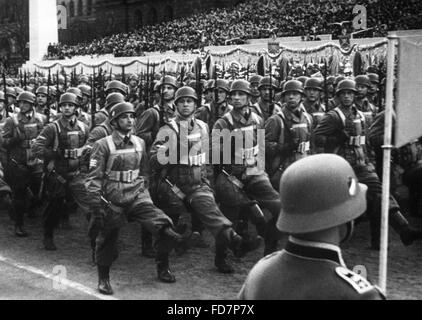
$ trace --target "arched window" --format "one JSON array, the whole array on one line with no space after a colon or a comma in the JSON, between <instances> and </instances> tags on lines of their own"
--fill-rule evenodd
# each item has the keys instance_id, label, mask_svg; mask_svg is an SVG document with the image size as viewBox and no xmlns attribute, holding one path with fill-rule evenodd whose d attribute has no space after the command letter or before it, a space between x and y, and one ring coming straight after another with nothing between
<instances>
[{"instance_id":1,"label":"arched window","mask_svg":"<svg viewBox=\"0 0 422 320\"><path fill-rule=\"evenodd\" d=\"M167 21L173 20L173 8L171 6L167 5L164 10L164 20Z\"/></svg>"},{"instance_id":2,"label":"arched window","mask_svg":"<svg viewBox=\"0 0 422 320\"><path fill-rule=\"evenodd\" d=\"M149 14L150 24L156 24L158 19L157 18L157 13L156 9L152 7L150 10Z\"/></svg>"},{"instance_id":3,"label":"arched window","mask_svg":"<svg viewBox=\"0 0 422 320\"><path fill-rule=\"evenodd\" d=\"M75 6L73 1L70 1L69 4L69 15L70 17L74 17L75 11Z\"/></svg>"},{"instance_id":4,"label":"arched window","mask_svg":"<svg viewBox=\"0 0 422 320\"><path fill-rule=\"evenodd\" d=\"M136 27L141 27L143 24L143 18L141 10L136 10L135 17L135 23Z\"/></svg>"},{"instance_id":5,"label":"arched window","mask_svg":"<svg viewBox=\"0 0 422 320\"><path fill-rule=\"evenodd\" d=\"M92 0L87 0L87 15L91 15L92 13L92 4L93 6Z\"/></svg>"},{"instance_id":6,"label":"arched window","mask_svg":"<svg viewBox=\"0 0 422 320\"><path fill-rule=\"evenodd\" d=\"M82 16L83 14L83 5L82 0L78 0L77 10L77 14L78 16Z\"/></svg>"}]
</instances>

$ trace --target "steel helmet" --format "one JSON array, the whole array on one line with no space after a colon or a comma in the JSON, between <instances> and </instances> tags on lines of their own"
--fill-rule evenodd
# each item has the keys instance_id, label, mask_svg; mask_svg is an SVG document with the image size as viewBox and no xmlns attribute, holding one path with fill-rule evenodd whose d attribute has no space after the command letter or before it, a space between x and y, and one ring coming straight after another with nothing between
<instances>
[{"instance_id":1,"label":"steel helmet","mask_svg":"<svg viewBox=\"0 0 422 320\"><path fill-rule=\"evenodd\" d=\"M259 85L260 82L263 77L259 75L254 75L250 77L249 80L250 84L253 85Z\"/></svg>"},{"instance_id":2,"label":"steel helmet","mask_svg":"<svg viewBox=\"0 0 422 320\"><path fill-rule=\"evenodd\" d=\"M375 73L368 73L367 75L369 78L371 83L375 83L378 84L379 82L379 75Z\"/></svg>"},{"instance_id":3,"label":"steel helmet","mask_svg":"<svg viewBox=\"0 0 422 320\"><path fill-rule=\"evenodd\" d=\"M135 74L131 74L128 79L129 81L133 80L138 81L138 76Z\"/></svg>"},{"instance_id":4,"label":"steel helmet","mask_svg":"<svg viewBox=\"0 0 422 320\"><path fill-rule=\"evenodd\" d=\"M166 75L165 77L160 80L160 88L161 90L161 86L166 85L170 85L174 87L176 89L178 88L177 81L177 79L176 78L172 76ZM193 81L195 81L194 79Z\"/></svg>"},{"instance_id":5,"label":"steel helmet","mask_svg":"<svg viewBox=\"0 0 422 320\"><path fill-rule=\"evenodd\" d=\"M9 96L14 97L12 98L16 98L17 94L16 96L16 92L14 88L12 87L6 87L6 91L5 93L6 97Z\"/></svg>"},{"instance_id":6,"label":"steel helmet","mask_svg":"<svg viewBox=\"0 0 422 320\"><path fill-rule=\"evenodd\" d=\"M196 89L196 84L197 86L196 80L190 80L187 84L187 86L191 88Z\"/></svg>"},{"instance_id":7,"label":"steel helmet","mask_svg":"<svg viewBox=\"0 0 422 320\"><path fill-rule=\"evenodd\" d=\"M72 87L67 89L66 93L72 93L76 95L79 99L82 99L83 98L82 93L83 92L79 89L75 87Z\"/></svg>"},{"instance_id":8,"label":"steel helmet","mask_svg":"<svg viewBox=\"0 0 422 320\"><path fill-rule=\"evenodd\" d=\"M42 86L38 87L36 91L36 95L41 94L48 96L49 95L48 91L48 87L46 86Z\"/></svg>"},{"instance_id":9,"label":"steel helmet","mask_svg":"<svg viewBox=\"0 0 422 320\"><path fill-rule=\"evenodd\" d=\"M70 103L76 106L79 106L78 100L77 100L78 98L74 93L68 92L61 95L59 103L59 106L66 103Z\"/></svg>"},{"instance_id":10,"label":"steel helmet","mask_svg":"<svg viewBox=\"0 0 422 320\"><path fill-rule=\"evenodd\" d=\"M230 94L232 94L236 91L240 91L245 93L249 95L251 94L251 90L250 83L247 81L243 79L240 79L233 81L230 88Z\"/></svg>"},{"instance_id":11,"label":"steel helmet","mask_svg":"<svg viewBox=\"0 0 422 320\"><path fill-rule=\"evenodd\" d=\"M356 84L357 85L361 85L365 86L370 87L371 84L370 81L369 77L366 75L357 75L354 80Z\"/></svg>"},{"instance_id":12,"label":"steel helmet","mask_svg":"<svg viewBox=\"0 0 422 320\"><path fill-rule=\"evenodd\" d=\"M258 87L258 89L262 89L262 87L267 86L271 86L275 89L279 88L278 87L278 82L274 77L266 76L260 80Z\"/></svg>"},{"instance_id":13,"label":"steel helmet","mask_svg":"<svg viewBox=\"0 0 422 320\"><path fill-rule=\"evenodd\" d=\"M327 85L331 85L329 84L333 85L335 81L336 78L333 76L329 76L326 81Z\"/></svg>"},{"instance_id":14,"label":"steel helmet","mask_svg":"<svg viewBox=\"0 0 422 320\"><path fill-rule=\"evenodd\" d=\"M296 80L301 82L303 86L304 86L306 82L309 78L305 76L299 76Z\"/></svg>"},{"instance_id":15,"label":"steel helmet","mask_svg":"<svg viewBox=\"0 0 422 320\"><path fill-rule=\"evenodd\" d=\"M86 75L80 75L79 78L79 83L89 83L89 77Z\"/></svg>"},{"instance_id":16,"label":"steel helmet","mask_svg":"<svg viewBox=\"0 0 422 320\"><path fill-rule=\"evenodd\" d=\"M19 87L14 87L15 93L16 91L16 95L17 97L20 93L24 92L25 90ZM27 86L27 90L26 91L28 92L32 92L31 87L29 86Z\"/></svg>"},{"instance_id":17,"label":"steel helmet","mask_svg":"<svg viewBox=\"0 0 422 320\"><path fill-rule=\"evenodd\" d=\"M283 87L282 95L286 94L288 92L296 92L302 94L304 94L302 82L301 82L297 80L290 80L286 82Z\"/></svg>"},{"instance_id":18,"label":"steel helmet","mask_svg":"<svg viewBox=\"0 0 422 320\"><path fill-rule=\"evenodd\" d=\"M208 79L206 86L204 88L204 92L210 91L214 89L215 87L215 81L214 79L210 79L209 81Z\"/></svg>"},{"instance_id":19,"label":"steel helmet","mask_svg":"<svg viewBox=\"0 0 422 320\"><path fill-rule=\"evenodd\" d=\"M356 92L356 85L355 81L354 81L350 79L347 79L343 80L337 85L336 94L337 95L342 91L346 90L350 90L351 91Z\"/></svg>"},{"instance_id":20,"label":"steel helmet","mask_svg":"<svg viewBox=\"0 0 422 320\"><path fill-rule=\"evenodd\" d=\"M176 91L175 98L175 102L176 104L178 100L183 97L190 97L196 101L198 100L197 95L194 89L188 86L183 86L185 87L180 88Z\"/></svg>"},{"instance_id":21,"label":"steel helmet","mask_svg":"<svg viewBox=\"0 0 422 320\"><path fill-rule=\"evenodd\" d=\"M334 81L334 86L337 86L339 83L340 82L346 79L344 76L339 75L339 76L336 77Z\"/></svg>"},{"instance_id":22,"label":"steel helmet","mask_svg":"<svg viewBox=\"0 0 422 320\"><path fill-rule=\"evenodd\" d=\"M135 110L133 104L132 104L128 102L117 103L114 107L113 106L110 112L110 122L116 119L121 115L126 113L130 113L135 114Z\"/></svg>"},{"instance_id":23,"label":"steel helmet","mask_svg":"<svg viewBox=\"0 0 422 320\"><path fill-rule=\"evenodd\" d=\"M23 102L27 102L31 104L35 104L36 99L35 95L32 92L26 91L20 93L17 99L18 102L25 101Z\"/></svg>"},{"instance_id":24,"label":"steel helmet","mask_svg":"<svg viewBox=\"0 0 422 320\"><path fill-rule=\"evenodd\" d=\"M8 78L6 80L6 85L10 87L14 87L15 85L15 84L13 80L14 79Z\"/></svg>"},{"instance_id":25,"label":"steel helmet","mask_svg":"<svg viewBox=\"0 0 422 320\"><path fill-rule=\"evenodd\" d=\"M355 219L366 211L366 196L367 186L359 183L355 173L349 163L341 157L333 154L318 154L301 159L288 167L282 176L280 182L281 211L277 223L277 228L283 232L294 234L300 234L320 231L344 224Z\"/></svg>"},{"instance_id":26,"label":"steel helmet","mask_svg":"<svg viewBox=\"0 0 422 320\"><path fill-rule=\"evenodd\" d=\"M322 83L321 79L317 78L309 78L305 83L305 88L303 89L314 89L318 90L323 91L322 87Z\"/></svg>"},{"instance_id":27,"label":"steel helmet","mask_svg":"<svg viewBox=\"0 0 422 320\"><path fill-rule=\"evenodd\" d=\"M117 90L123 94L123 95L127 95L128 91L127 86L123 83L121 81L115 80L109 81L106 87L106 93L108 94L110 90L114 90L113 89Z\"/></svg>"},{"instance_id":28,"label":"steel helmet","mask_svg":"<svg viewBox=\"0 0 422 320\"><path fill-rule=\"evenodd\" d=\"M77 88L81 91L83 95L85 95L89 97L91 96L91 86L87 85L79 85Z\"/></svg>"},{"instance_id":29,"label":"steel helmet","mask_svg":"<svg viewBox=\"0 0 422 320\"><path fill-rule=\"evenodd\" d=\"M106 96L105 108L108 109L119 103L125 102L125 100L124 96L120 93L112 93Z\"/></svg>"}]
</instances>

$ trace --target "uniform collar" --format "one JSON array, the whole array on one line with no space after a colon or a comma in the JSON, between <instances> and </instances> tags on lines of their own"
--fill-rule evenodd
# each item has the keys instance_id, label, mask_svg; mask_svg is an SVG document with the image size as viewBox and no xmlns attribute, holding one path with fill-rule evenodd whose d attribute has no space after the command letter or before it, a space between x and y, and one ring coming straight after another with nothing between
<instances>
[{"instance_id":1,"label":"uniform collar","mask_svg":"<svg viewBox=\"0 0 422 320\"><path fill-rule=\"evenodd\" d=\"M245 125L249 124L253 122L252 112L251 107L248 106L247 108L249 116L247 120L245 118L241 113L236 111L232 110L231 114L235 121L239 122L244 125Z\"/></svg>"},{"instance_id":2,"label":"uniform collar","mask_svg":"<svg viewBox=\"0 0 422 320\"><path fill-rule=\"evenodd\" d=\"M67 127L72 129L76 126L77 122L77 120L76 116L72 116L72 118L68 119L62 114L59 120L63 127ZM73 127L71 124L72 121Z\"/></svg>"},{"instance_id":3,"label":"uniform collar","mask_svg":"<svg viewBox=\"0 0 422 320\"><path fill-rule=\"evenodd\" d=\"M126 135L125 135L121 133L117 130L114 130L112 134L112 136L113 140L117 147L118 146L125 144L123 143L126 137L131 138L131 133L129 133Z\"/></svg>"},{"instance_id":4,"label":"uniform collar","mask_svg":"<svg viewBox=\"0 0 422 320\"><path fill-rule=\"evenodd\" d=\"M298 239L292 236L290 236L288 241L285 247L285 251L289 253L300 257L307 258L323 260L329 260L344 266L346 266L342 257L341 250L338 246L332 244L320 242L309 241Z\"/></svg>"},{"instance_id":5,"label":"uniform collar","mask_svg":"<svg viewBox=\"0 0 422 320\"><path fill-rule=\"evenodd\" d=\"M305 108L302 103L301 103L295 112L291 111L287 106L287 104L284 108L283 112L288 119L292 121L299 122L300 122L303 116L304 112L306 112ZM298 112L299 116L297 116L297 114Z\"/></svg>"},{"instance_id":6,"label":"uniform collar","mask_svg":"<svg viewBox=\"0 0 422 320\"><path fill-rule=\"evenodd\" d=\"M31 111L25 114L21 112L19 113L18 118L20 120L24 119L25 120L29 121L33 118L35 113L34 110ZM29 119L28 117L29 115Z\"/></svg>"}]
</instances>

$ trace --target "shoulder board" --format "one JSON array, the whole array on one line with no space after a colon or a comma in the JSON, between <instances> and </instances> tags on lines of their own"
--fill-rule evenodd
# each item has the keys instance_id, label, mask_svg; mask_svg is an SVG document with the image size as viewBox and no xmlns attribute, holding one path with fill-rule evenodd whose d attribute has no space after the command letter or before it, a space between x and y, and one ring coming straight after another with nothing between
<instances>
[{"instance_id":1,"label":"shoulder board","mask_svg":"<svg viewBox=\"0 0 422 320\"><path fill-rule=\"evenodd\" d=\"M369 283L365 278L350 270L344 267L338 266L340 267L336 267L335 271L338 276L352 287L353 287L354 290L360 294L363 294L370 291L374 289L374 286Z\"/></svg>"},{"instance_id":2,"label":"shoulder board","mask_svg":"<svg viewBox=\"0 0 422 320\"><path fill-rule=\"evenodd\" d=\"M78 120L77 119L76 123L81 130L82 130L85 136L86 133L86 129L85 125L82 121Z\"/></svg>"}]
</instances>

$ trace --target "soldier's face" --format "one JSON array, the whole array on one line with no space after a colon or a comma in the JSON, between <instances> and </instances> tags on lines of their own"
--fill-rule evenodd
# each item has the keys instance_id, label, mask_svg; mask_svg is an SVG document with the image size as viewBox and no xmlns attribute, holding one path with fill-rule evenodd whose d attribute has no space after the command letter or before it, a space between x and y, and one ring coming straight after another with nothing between
<instances>
[{"instance_id":1,"label":"soldier's face","mask_svg":"<svg viewBox=\"0 0 422 320\"><path fill-rule=\"evenodd\" d=\"M118 117L116 121L117 121L118 127L120 131L127 133L131 131L133 129L135 120L135 115L132 113L125 113Z\"/></svg>"},{"instance_id":2,"label":"soldier's face","mask_svg":"<svg viewBox=\"0 0 422 320\"><path fill-rule=\"evenodd\" d=\"M62 114L66 117L70 117L74 115L76 110L76 106L74 104L70 103L63 103L60 107Z\"/></svg>"},{"instance_id":3,"label":"soldier's face","mask_svg":"<svg viewBox=\"0 0 422 320\"><path fill-rule=\"evenodd\" d=\"M32 110L33 106L31 103L24 101L20 101L19 103L19 107L22 113L26 113Z\"/></svg>"},{"instance_id":4,"label":"soldier's face","mask_svg":"<svg viewBox=\"0 0 422 320\"><path fill-rule=\"evenodd\" d=\"M43 106L47 104L47 96L44 94L38 94L37 97L37 104L41 106Z\"/></svg>"},{"instance_id":5,"label":"soldier's face","mask_svg":"<svg viewBox=\"0 0 422 320\"><path fill-rule=\"evenodd\" d=\"M178 112L182 117L187 118L191 116L194 112L196 107L196 103L195 100L189 97L181 97L177 102L177 108Z\"/></svg>"},{"instance_id":6,"label":"soldier's face","mask_svg":"<svg viewBox=\"0 0 422 320\"><path fill-rule=\"evenodd\" d=\"M137 81L133 79L129 82L129 85L132 87L136 87L137 85Z\"/></svg>"},{"instance_id":7,"label":"soldier's face","mask_svg":"<svg viewBox=\"0 0 422 320\"><path fill-rule=\"evenodd\" d=\"M235 109L240 109L244 107L245 106L249 105L250 99L249 95L247 93L240 91L234 91L231 95L231 101Z\"/></svg>"},{"instance_id":8,"label":"soldier's face","mask_svg":"<svg viewBox=\"0 0 422 320\"><path fill-rule=\"evenodd\" d=\"M210 90L208 90L205 94L205 99L208 101L212 101L213 99L213 92Z\"/></svg>"},{"instance_id":9,"label":"soldier's face","mask_svg":"<svg viewBox=\"0 0 422 320\"><path fill-rule=\"evenodd\" d=\"M162 89L163 91L163 96L164 100L169 101L169 100L173 100L175 96L175 88L173 86L169 85L163 85Z\"/></svg>"},{"instance_id":10,"label":"soldier's face","mask_svg":"<svg viewBox=\"0 0 422 320\"><path fill-rule=\"evenodd\" d=\"M275 89L271 89L271 87L269 86L263 86L265 87L261 87L260 92L261 98L265 101L269 102L270 101L274 98L275 93Z\"/></svg>"},{"instance_id":11,"label":"soldier's face","mask_svg":"<svg viewBox=\"0 0 422 320\"><path fill-rule=\"evenodd\" d=\"M310 102L314 102L320 99L320 91L316 89L310 88L308 89L305 90L305 91L307 98Z\"/></svg>"},{"instance_id":12,"label":"soldier's face","mask_svg":"<svg viewBox=\"0 0 422 320\"><path fill-rule=\"evenodd\" d=\"M378 91L378 84L376 83L371 83L369 90L370 93L374 93Z\"/></svg>"},{"instance_id":13,"label":"soldier's face","mask_svg":"<svg viewBox=\"0 0 422 320\"><path fill-rule=\"evenodd\" d=\"M353 104L355 96L354 92L350 90L344 90L339 93L339 99L342 105L346 107L350 107Z\"/></svg>"},{"instance_id":14,"label":"soldier's face","mask_svg":"<svg viewBox=\"0 0 422 320\"><path fill-rule=\"evenodd\" d=\"M82 105L84 105L88 104L89 100L89 97L87 95L83 95L82 101Z\"/></svg>"},{"instance_id":15,"label":"soldier's face","mask_svg":"<svg viewBox=\"0 0 422 320\"><path fill-rule=\"evenodd\" d=\"M298 93L299 92L290 91L285 94L285 102L287 103L287 107L290 109L294 109L298 107L300 105L302 98L302 94Z\"/></svg>"},{"instance_id":16,"label":"soldier's face","mask_svg":"<svg viewBox=\"0 0 422 320\"><path fill-rule=\"evenodd\" d=\"M225 102L227 98L227 92L225 90L219 89L218 90L218 99L217 103L219 104Z\"/></svg>"},{"instance_id":17,"label":"soldier's face","mask_svg":"<svg viewBox=\"0 0 422 320\"><path fill-rule=\"evenodd\" d=\"M357 93L358 94L356 94L358 98L363 98L367 96L368 92L368 87L363 85L358 84L357 86L356 84Z\"/></svg>"}]
</instances>

